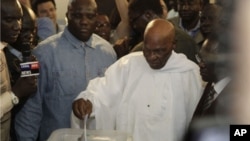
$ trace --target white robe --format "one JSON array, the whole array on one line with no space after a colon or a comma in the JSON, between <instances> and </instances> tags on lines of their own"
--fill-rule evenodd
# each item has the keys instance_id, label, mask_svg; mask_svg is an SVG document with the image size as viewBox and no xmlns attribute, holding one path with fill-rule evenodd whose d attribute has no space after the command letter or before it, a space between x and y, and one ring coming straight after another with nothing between
<instances>
[{"instance_id":1,"label":"white robe","mask_svg":"<svg viewBox=\"0 0 250 141\"><path fill-rule=\"evenodd\" d=\"M187 59L183 54L177 54L173 51L171 56L165 66L158 70L151 69L141 52L132 53L122 58L113 64L106 72L104 77L93 79L89 84L86 91L80 93L77 99L81 98L88 99L93 103L93 110L96 120L96 129L117 130L125 131L133 135L133 141L173 141L180 140L183 136L189 124L196 106L202 94L202 82L199 71L199 67L195 64ZM72 121L72 123L79 123L79 121ZM77 118L73 117L72 120L78 120Z\"/></svg>"}]
</instances>

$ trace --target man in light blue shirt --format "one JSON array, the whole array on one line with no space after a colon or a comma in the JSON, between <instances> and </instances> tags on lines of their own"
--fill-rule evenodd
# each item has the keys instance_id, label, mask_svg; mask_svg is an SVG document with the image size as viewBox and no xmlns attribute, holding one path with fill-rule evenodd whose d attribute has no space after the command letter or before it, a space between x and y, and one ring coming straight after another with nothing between
<instances>
[{"instance_id":1,"label":"man in light blue shirt","mask_svg":"<svg viewBox=\"0 0 250 141\"><path fill-rule=\"evenodd\" d=\"M37 18L37 34L40 41L41 41L47 38L48 37L53 35L56 34L56 29L54 28L54 24L52 20L50 18L46 17L39 17L41 18Z\"/></svg>"},{"instance_id":2,"label":"man in light blue shirt","mask_svg":"<svg viewBox=\"0 0 250 141\"><path fill-rule=\"evenodd\" d=\"M169 19L176 27L178 27L192 37L197 44L204 40L204 38L200 31L200 16L199 14L202 9L202 0L177 0L178 8L179 6L178 11L179 15L180 16Z\"/></svg>"},{"instance_id":3,"label":"man in light blue shirt","mask_svg":"<svg viewBox=\"0 0 250 141\"><path fill-rule=\"evenodd\" d=\"M96 4L94 0L72 0L69 4L67 13L68 25L63 32L52 36L43 41L34 49L34 53L39 61L40 63L40 75L38 79L38 93L29 99L23 108L18 114L16 118L16 124L17 139L21 141L35 141L39 134L39 140L43 141L47 139L54 130L61 128L70 128L70 118L73 101L79 93L85 89L89 81L95 77L102 76L107 67L111 65L116 59L116 55L111 45L105 40L93 33L95 25L96 10L97 10Z\"/></svg>"}]
</instances>

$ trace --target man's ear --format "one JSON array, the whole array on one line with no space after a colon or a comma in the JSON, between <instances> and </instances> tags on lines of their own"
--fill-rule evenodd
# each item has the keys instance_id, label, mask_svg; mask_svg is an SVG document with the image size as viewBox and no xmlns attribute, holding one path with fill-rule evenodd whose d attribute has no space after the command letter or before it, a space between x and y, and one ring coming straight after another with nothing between
<instances>
[{"instance_id":1,"label":"man's ear","mask_svg":"<svg viewBox=\"0 0 250 141\"><path fill-rule=\"evenodd\" d=\"M174 40L172 46L173 51L176 47L176 44L177 40Z\"/></svg>"}]
</instances>

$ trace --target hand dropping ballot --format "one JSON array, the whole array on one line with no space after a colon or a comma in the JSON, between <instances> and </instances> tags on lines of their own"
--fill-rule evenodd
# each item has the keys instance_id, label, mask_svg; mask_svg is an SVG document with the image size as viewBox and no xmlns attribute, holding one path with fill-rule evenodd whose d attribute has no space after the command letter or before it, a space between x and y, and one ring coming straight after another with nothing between
<instances>
[{"instance_id":1,"label":"hand dropping ballot","mask_svg":"<svg viewBox=\"0 0 250 141\"><path fill-rule=\"evenodd\" d=\"M20 64L21 70L21 77L24 77L35 76L39 75L39 65L38 61L31 61L33 62L28 62L22 63Z\"/></svg>"}]
</instances>

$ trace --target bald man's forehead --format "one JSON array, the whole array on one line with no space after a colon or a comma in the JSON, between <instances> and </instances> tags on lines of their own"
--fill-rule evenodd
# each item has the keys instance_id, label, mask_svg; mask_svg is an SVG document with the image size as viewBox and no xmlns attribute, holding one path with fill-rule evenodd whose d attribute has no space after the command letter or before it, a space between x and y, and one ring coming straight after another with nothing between
<instances>
[{"instance_id":1,"label":"bald man's forehead","mask_svg":"<svg viewBox=\"0 0 250 141\"><path fill-rule=\"evenodd\" d=\"M151 32L157 32L162 33L160 32L164 31L164 33L172 32L176 32L174 31L174 27L173 24L167 21L168 20L158 19L154 19L156 20L152 20L147 26L145 32L148 32L149 29Z\"/></svg>"},{"instance_id":2,"label":"bald man's forehead","mask_svg":"<svg viewBox=\"0 0 250 141\"><path fill-rule=\"evenodd\" d=\"M152 40L156 42L160 42L166 44L170 44L174 43L175 39L175 34L174 30L165 29L165 28L158 27L156 28L149 29L146 33L145 31L144 38L146 40Z\"/></svg>"}]
</instances>

